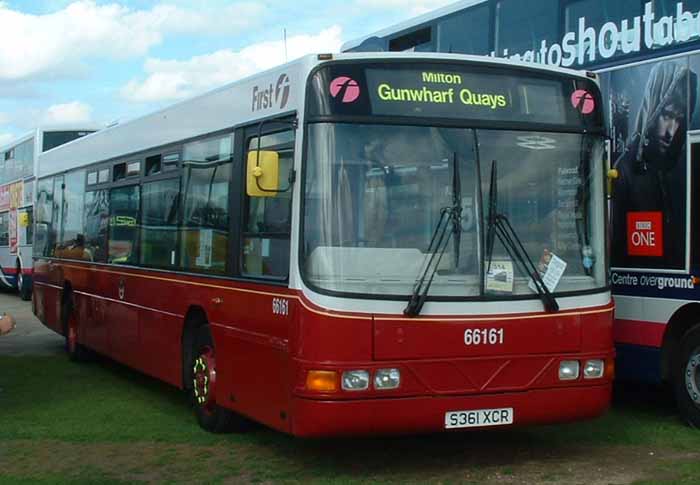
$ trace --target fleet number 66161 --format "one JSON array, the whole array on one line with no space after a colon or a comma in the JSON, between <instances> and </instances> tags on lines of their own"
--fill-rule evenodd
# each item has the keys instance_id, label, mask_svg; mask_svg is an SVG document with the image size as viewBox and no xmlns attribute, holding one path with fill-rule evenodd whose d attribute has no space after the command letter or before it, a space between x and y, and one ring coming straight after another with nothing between
<instances>
[{"instance_id":1,"label":"fleet number 66161","mask_svg":"<svg viewBox=\"0 0 700 485\"><path fill-rule=\"evenodd\" d=\"M467 329L464 333L464 342L466 346L479 345L495 345L504 343L504 328L481 328L479 329Z\"/></svg>"}]
</instances>

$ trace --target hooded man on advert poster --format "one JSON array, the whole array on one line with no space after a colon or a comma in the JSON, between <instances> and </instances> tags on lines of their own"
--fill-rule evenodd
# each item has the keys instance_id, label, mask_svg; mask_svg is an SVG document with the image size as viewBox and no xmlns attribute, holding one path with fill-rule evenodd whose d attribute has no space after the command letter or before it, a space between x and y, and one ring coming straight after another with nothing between
<instances>
[{"instance_id":1,"label":"hooded man on advert poster","mask_svg":"<svg viewBox=\"0 0 700 485\"><path fill-rule=\"evenodd\" d=\"M686 154L687 120L694 110L698 76L688 68L686 63L667 61L656 64L651 68L634 126L629 129L629 137L614 165L620 175L614 184L612 196L612 267L629 267L677 269L685 267L686 191Z\"/></svg>"}]
</instances>

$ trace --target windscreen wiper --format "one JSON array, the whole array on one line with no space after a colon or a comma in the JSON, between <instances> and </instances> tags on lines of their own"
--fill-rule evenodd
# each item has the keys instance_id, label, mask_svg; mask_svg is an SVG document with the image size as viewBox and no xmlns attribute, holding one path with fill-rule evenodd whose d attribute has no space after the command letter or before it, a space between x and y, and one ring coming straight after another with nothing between
<instances>
[{"instance_id":1,"label":"windscreen wiper","mask_svg":"<svg viewBox=\"0 0 700 485\"><path fill-rule=\"evenodd\" d=\"M455 267L459 261L459 248L461 237L461 219L462 215L461 194L461 183L459 166L456 152L453 157L452 196L452 206L441 208L440 217L432 235L431 239L419 278L414 285L410 299L403 312L405 316L413 317L419 314L426 300L428 292L449 242L451 236L453 236L455 256ZM448 231L451 222L452 230Z\"/></svg>"},{"instance_id":2,"label":"windscreen wiper","mask_svg":"<svg viewBox=\"0 0 700 485\"><path fill-rule=\"evenodd\" d=\"M495 159L492 164L489 199L489 204L487 239L486 243L488 259L487 275L490 269L493 253L494 242L497 237L509 255L519 266L522 273L530 276L546 310L551 313L559 310L559 306L555 298L545 284L539 271L530 257L512 225L506 216L498 213L497 204L497 164Z\"/></svg>"}]
</instances>

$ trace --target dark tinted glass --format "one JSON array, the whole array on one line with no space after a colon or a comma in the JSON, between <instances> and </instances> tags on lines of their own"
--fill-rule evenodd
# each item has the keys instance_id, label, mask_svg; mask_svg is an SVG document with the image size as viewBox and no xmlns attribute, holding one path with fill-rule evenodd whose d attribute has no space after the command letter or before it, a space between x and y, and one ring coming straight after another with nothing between
<instances>
[{"instance_id":1,"label":"dark tinted glass","mask_svg":"<svg viewBox=\"0 0 700 485\"><path fill-rule=\"evenodd\" d=\"M87 192L85 198L85 242L86 253L91 261L102 262L106 262L108 243L109 215L109 190L96 190L98 191Z\"/></svg>"},{"instance_id":2,"label":"dark tinted glass","mask_svg":"<svg viewBox=\"0 0 700 485\"><path fill-rule=\"evenodd\" d=\"M85 186L85 170L71 172L65 175L63 188L62 203L61 230L59 234L59 243L56 252L56 256L71 259L89 259L89 255L84 254L85 240L83 229L84 190Z\"/></svg>"},{"instance_id":3,"label":"dark tinted glass","mask_svg":"<svg viewBox=\"0 0 700 485\"><path fill-rule=\"evenodd\" d=\"M485 5L447 17L438 23L438 51L445 52L481 55L489 54L489 7Z\"/></svg>"},{"instance_id":4,"label":"dark tinted glass","mask_svg":"<svg viewBox=\"0 0 700 485\"><path fill-rule=\"evenodd\" d=\"M63 200L64 192L63 188L64 178L63 176L58 176L53 179L53 207L51 223L49 228L50 232L49 238L50 244L48 248L48 256L54 256L56 249L60 246L63 217Z\"/></svg>"},{"instance_id":5,"label":"dark tinted glass","mask_svg":"<svg viewBox=\"0 0 700 485\"><path fill-rule=\"evenodd\" d=\"M682 3L683 7L683 11L688 12L693 14L697 22L697 15L700 8L700 0L684 0L681 2L678 0L653 0L653 10L655 15L655 19L658 19L663 16L669 16L678 17L678 4Z\"/></svg>"},{"instance_id":6,"label":"dark tinted glass","mask_svg":"<svg viewBox=\"0 0 700 485\"><path fill-rule=\"evenodd\" d=\"M228 256L229 212L229 191L232 167L232 135L228 135L195 142L185 145L183 157L183 191L184 201L180 245L181 266L189 270L224 273Z\"/></svg>"},{"instance_id":7,"label":"dark tinted glass","mask_svg":"<svg viewBox=\"0 0 700 485\"><path fill-rule=\"evenodd\" d=\"M109 236L108 263L137 264L136 252L139 233L139 186L130 186L110 190L110 213Z\"/></svg>"},{"instance_id":8,"label":"dark tinted glass","mask_svg":"<svg viewBox=\"0 0 700 485\"><path fill-rule=\"evenodd\" d=\"M9 212L5 212L0 215L0 246L9 246Z\"/></svg>"},{"instance_id":9,"label":"dark tinted glass","mask_svg":"<svg viewBox=\"0 0 700 485\"><path fill-rule=\"evenodd\" d=\"M54 131L50 132L44 132L43 139L42 151L46 151L94 132L95 131Z\"/></svg>"},{"instance_id":10,"label":"dark tinted glass","mask_svg":"<svg viewBox=\"0 0 700 485\"><path fill-rule=\"evenodd\" d=\"M174 267L176 263L178 207L180 183L179 179L171 179L144 184L142 188L142 226L140 258L142 265L160 267Z\"/></svg>"},{"instance_id":11,"label":"dark tinted glass","mask_svg":"<svg viewBox=\"0 0 700 485\"><path fill-rule=\"evenodd\" d=\"M291 196L291 191L276 193L273 197L246 197L246 209L244 223L244 235L242 243L242 273L251 276L282 278L287 277L289 270ZM261 137L259 145L257 138L251 138L248 143L249 149L260 149L275 151L279 154L279 188L283 189L288 186L289 175L293 165L295 132L289 130Z\"/></svg>"},{"instance_id":12,"label":"dark tinted glass","mask_svg":"<svg viewBox=\"0 0 700 485\"><path fill-rule=\"evenodd\" d=\"M390 40L389 43L389 51L434 51L434 45L432 41L432 31L430 27L426 27L420 29Z\"/></svg>"},{"instance_id":13,"label":"dark tinted glass","mask_svg":"<svg viewBox=\"0 0 700 485\"><path fill-rule=\"evenodd\" d=\"M541 47L541 42L546 41L548 45L559 41L559 0L539 0L535 2L518 0L502 0L496 3L496 52L498 56L504 56L507 49L507 55L519 54L523 55L528 51L538 52Z\"/></svg>"},{"instance_id":14,"label":"dark tinted glass","mask_svg":"<svg viewBox=\"0 0 700 485\"><path fill-rule=\"evenodd\" d=\"M34 256L47 256L50 248L53 243L50 238L52 233L53 197L53 190L54 184L52 178L39 180L37 186L37 197L35 202L36 228L36 237L34 241Z\"/></svg>"}]
</instances>

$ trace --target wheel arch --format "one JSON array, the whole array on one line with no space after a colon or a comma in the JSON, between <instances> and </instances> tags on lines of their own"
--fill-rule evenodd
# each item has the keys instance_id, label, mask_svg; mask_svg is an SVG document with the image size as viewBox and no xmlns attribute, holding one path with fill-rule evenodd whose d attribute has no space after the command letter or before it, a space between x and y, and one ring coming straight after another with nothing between
<instances>
[{"instance_id":1,"label":"wheel arch","mask_svg":"<svg viewBox=\"0 0 700 485\"><path fill-rule=\"evenodd\" d=\"M67 317L69 316L68 312L74 310L72 307L73 305L73 301L72 297L73 291L72 285L70 281L66 280L63 285L63 289L61 290L60 303L60 310L59 314L61 321L60 323L63 334L65 337L67 334L67 326L68 322Z\"/></svg>"},{"instance_id":2,"label":"wheel arch","mask_svg":"<svg viewBox=\"0 0 700 485\"><path fill-rule=\"evenodd\" d=\"M669 320L665 330L663 340L661 352L661 376L664 381L669 382L671 377L672 361L673 357L677 355L680 350L681 340L684 335L692 328L700 324L700 302L696 303L689 303L676 310L676 311Z\"/></svg>"},{"instance_id":3,"label":"wheel arch","mask_svg":"<svg viewBox=\"0 0 700 485\"><path fill-rule=\"evenodd\" d=\"M182 369L181 376L183 389L188 389L191 381L190 370L186 364L192 359L192 349L197 329L208 324L209 321L205 310L200 305L191 305L185 315L181 337L181 355Z\"/></svg>"}]
</instances>

